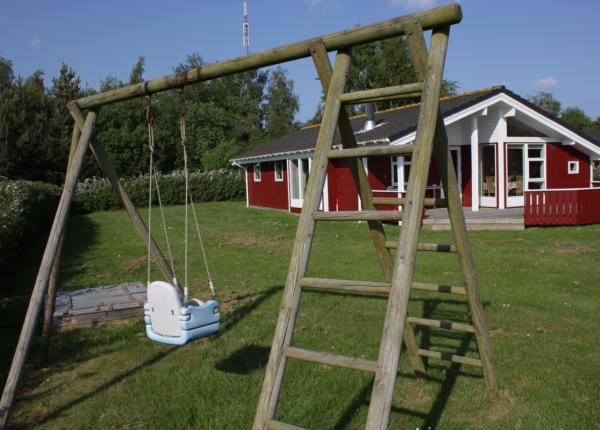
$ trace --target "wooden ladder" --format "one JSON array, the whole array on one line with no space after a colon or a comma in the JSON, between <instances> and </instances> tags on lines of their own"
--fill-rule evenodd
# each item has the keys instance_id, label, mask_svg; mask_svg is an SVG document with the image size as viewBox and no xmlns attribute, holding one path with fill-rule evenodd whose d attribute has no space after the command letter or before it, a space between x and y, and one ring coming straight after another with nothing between
<instances>
[{"instance_id":1,"label":"wooden ladder","mask_svg":"<svg viewBox=\"0 0 600 430\"><path fill-rule=\"evenodd\" d=\"M414 20L405 27L418 83L348 93L344 91L350 60L350 52L338 50L333 71L324 45L319 39L312 42L310 51L326 95L326 101L293 249L279 316L256 414L253 429L300 429L295 426L274 420L275 413L287 360L294 359L348 368L373 373L375 377L366 426L370 430L387 428L403 338L414 372L426 372L422 357L442 359L458 363L482 367L486 386L492 390L496 389L495 371L492 361L488 331L479 295L479 289L462 209L456 177L444 127L439 111L439 100L449 31L449 27L433 29L428 53L420 23ZM324 289L350 292L388 294L388 303L378 359L374 361L308 350L292 346L293 333L302 289ZM317 221L366 221L383 271L385 282L356 281L305 277ZM414 144L382 147L358 147L344 105L412 97L420 95L422 101ZM395 156L412 154L412 169L405 199L374 198L360 158L370 156ZM411 317L407 314L410 289L466 295L472 316L472 324ZM363 211L319 212L329 159L350 158L350 168L360 196ZM457 252L464 281L463 286L449 286L412 282L417 251ZM418 348L412 325L420 325L475 334L480 359ZM423 209L434 206L447 206L453 233L454 245L418 243ZM434 153L446 199L425 199L429 166ZM403 221L398 242L386 240L382 221ZM377 210L376 205L402 205L402 211ZM343 149L332 149L337 127ZM394 260L391 253L392 248L398 249Z\"/></svg>"}]
</instances>

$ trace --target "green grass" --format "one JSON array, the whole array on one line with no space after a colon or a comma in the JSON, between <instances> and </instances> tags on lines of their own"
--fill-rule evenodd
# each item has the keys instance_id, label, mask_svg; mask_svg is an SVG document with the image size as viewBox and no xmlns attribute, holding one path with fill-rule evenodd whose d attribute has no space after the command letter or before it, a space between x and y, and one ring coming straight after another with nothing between
<instances>
[{"instance_id":1,"label":"green grass","mask_svg":"<svg viewBox=\"0 0 600 430\"><path fill-rule=\"evenodd\" d=\"M222 335L177 348L154 343L145 338L142 320L122 326L76 330L55 336L49 363L40 363L35 346L10 420L13 428L176 428L239 429L251 427L272 337L298 217L280 212L244 208L240 202L197 205L203 223L211 266L221 299L228 299L233 312L224 317ZM495 400L486 396L480 369L430 360L427 378L413 378L406 355L401 358L390 428L585 429L600 423L600 289L600 226L471 233L501 392ZM136 236L124 212L107 212L71 218L61 283L64 289L74 289L145 279L145 246ZM371 376L357 372L289 361L277 419L312 429L358 429L364 427L371 387ZM376 359L386 304L383 298L309 292L303 294L294 345L371 359ZM320 223L308 272L313 276L382 280L365 224ZM2 301L0 378L5 378L39 257L38 244L29 260L22 262L17 273L5 278L7 296ZM411 314L468 321L467 307L459 296L424 293L411 295ZM450 284L459 280L457 256L419 252L416 279ZM425 329L418 332L419 344L476 357L474 339L442 331ZM167 209L177 271L182 272L182 206ZM206 279L198 249L193 247L191 271L194 294L207 296ZM423 231L424 241L448 242L449 233ZM387 227L391 238L399 233L397 227Z\"/></svg>"}]
</instances>

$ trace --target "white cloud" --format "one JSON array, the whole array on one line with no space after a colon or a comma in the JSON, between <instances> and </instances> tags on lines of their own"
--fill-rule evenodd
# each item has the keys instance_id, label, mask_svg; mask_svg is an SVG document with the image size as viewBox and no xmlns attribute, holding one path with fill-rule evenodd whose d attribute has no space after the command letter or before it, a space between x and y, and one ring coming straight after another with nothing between
<instances>
[{"instance_id":1,"label":"white cloud","mask_svg":"<svg viewBox=\"0 0 600 430\"><path fill-rule=\"evenodd\" d=\"M38 47L41 46L42 41L40 37L36 35L34 36L33 36L30 42L30 45L34 47Z\"/></svg>"},{"instance_id":2,"label":"white cloud","mask_svg":"<svg viewBox=\"0 0 600 430\"><path fill-rule=\"evenodd\" d=\"M558 85L558 81L556 78L549 76L550 77L541 78L534 80L533 85L536 87L546 88L549 87L554 87Z\"/></svg>"},{"instance_id":3,"label":"white cloud","mask_svg":"<svg viewBox=\"0 0 600 430\"><path fill-rule=\"evenodd\" d=\"M438 3L438 0L389 0L390 7L401 7L409 9L421 9L430 8L434 6Z\"/></svg>"}]
</instances>

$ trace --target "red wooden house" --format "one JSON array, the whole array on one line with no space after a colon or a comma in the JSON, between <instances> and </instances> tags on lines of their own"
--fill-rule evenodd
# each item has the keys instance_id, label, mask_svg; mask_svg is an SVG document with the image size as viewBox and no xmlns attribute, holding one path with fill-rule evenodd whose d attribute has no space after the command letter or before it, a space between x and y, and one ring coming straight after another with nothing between
<instances>
[{"instance_id":1,"label":"red wooden house","mask_svg":"<svg viewBox=\"0 0 600 430\"><path fill-rule=\"evenodd\" d=\"M440 104L460 185L463 205L475 211L487 207L502 209L514 207L524 207L525 225L548 224L571 224L600 222L600 139L577 130L504 87L495 87L443 98ZM246 189L247 205L299 212L302 206L304 188L309 174L319 126L310 126L248 151L231 160L233 164L246 169ZM414 142L419 106L415 104L376 113L368 118L363 114L351 120L358 145L402 145ZM410 157L367 157L363 161L376 196L387 197L403 196L411 167ZM321 209L330 211L360 209L360 202L346 160L330 161ZM429 175L428 194L432 197L444 197L436 170L432 165Z\"/></svg>"}]
</instances>

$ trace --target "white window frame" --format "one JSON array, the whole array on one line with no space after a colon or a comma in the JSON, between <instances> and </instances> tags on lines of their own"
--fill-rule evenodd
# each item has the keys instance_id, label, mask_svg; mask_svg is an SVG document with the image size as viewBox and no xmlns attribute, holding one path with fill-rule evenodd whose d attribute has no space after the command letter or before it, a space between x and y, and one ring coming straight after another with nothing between
<instances>
[{"instance_id":1,"label":"white window frame","mask_svg":"<svg viewBox=\"0 0 600 430\"><path fill-rule=\"evenodd\" d=\"M304 179L305 185L308 181L308 179L304 174L302 167L303 160L308 160L308 170L309 176L312 166L312 157L300 157L298 158L294 158L289 160L289 170L288 179L289 187L290 203L291 207L298 208L302 207L305 189L302 189L302 183ZM298 185L299 195L297 198L294 197L292 192L294 183ZM293 174L294 170L292 167L292 163L297 163L296 175Z\"/></svg>"},{"instance_id":2,"label":"white window frame","mask_svg":"<svg viewBox=\"0 0 600 430\"><path fill-rule=\"evenodd\" d=\"M568 174L573 175L579 174L579 161L575 160L569 160L567 164L567 168ZM572 165L575 168L573 169L572 170Z\"/></svg>"},{"instance_id":3,"label":"white window frame","mask_svg":"<svg viewBox=\"0 0 600 430\"><path fill-rule=\"evenodd\" d=\"M277 182L283 182L284 180L283 167L283 161L279 160L275 161L274 162L274 181ZM278 165L280 168L280 177L278 177L277 168Z\"/></svg>"},{"instance_id":4,"label":"white window frame","mask_svg":"<svg viewBox=\"0 0 600 430\"><path fill-rule=\"evenodd\" d=\"M541 183L542 184L540 189L546 189L546 171L547 167L546 154L546 144L528 144L524 144L525 154L525 174L526 182L524 190L529 190L529 182ZM542 161L542 168L540 169L541 177L539 178L530 178L530 161ZM541 157L529 157L529 150L530 146L541 147Z\"/></svg>"},{"instance_id":5,"label":"white window frame","mask_svg":"<svg viewBox=\"0 0 600 430\"><path fill-rule=\"evenodd\" d=\"M261 163L254 163L253 168L253 176L254 182L261 182L262 171L261 170Z\"/></svg>"},{"instance_id":6,"label":"white window frame","mask_svg":"<svg viewBox=\"0 0 600 430\"><path fill-rule=\"evenodd\" d=\"M395 156L391 156L391 175L390 188L393 190L398 190L398 177L399 169L399 157Z\"/></svg>"}]
</instances>

